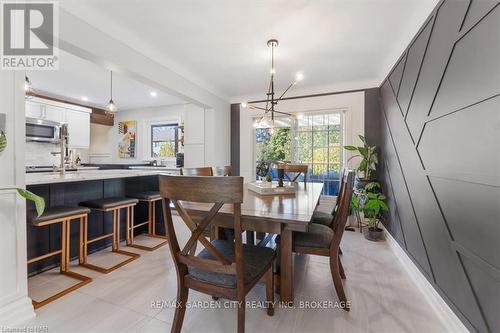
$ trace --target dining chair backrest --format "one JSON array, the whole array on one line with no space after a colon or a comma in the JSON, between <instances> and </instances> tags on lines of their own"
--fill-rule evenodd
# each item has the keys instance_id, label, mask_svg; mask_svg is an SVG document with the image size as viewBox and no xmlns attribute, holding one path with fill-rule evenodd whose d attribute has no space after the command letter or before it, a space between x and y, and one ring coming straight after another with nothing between
<instances>
[{"instance_id":1,"label":"dining chair backrest","mask_svg":"<svg viewBox=\"0 0 500 333\"><path fill-rule=\"evenodd\" d=\"M159 175L159 182L160 193L163 199L163 211L166 233L171 253L180 279L188 273L188 266L217 273L236 275L237 288L243 288L244 275L241 230L241 204L243 200L243 177L181 176ZM229 204L233 208L235 240L235 263L231 262L224 254L217 250L203 234L204 230L209 227L212 221L224 204ZM190 230L192 234L181 250L174 227L170 203L176 208L178 214ZM198 217L195 223L184 206L190 202L213 204L211 208L200 221ZM208 259L194 256L197 242L201 243L214 259Z\"/></svg>"},{"instance_id":2,"label":"dining chair backrest","mask_svg":"<svg viewBox=\"0 0 500 333\"><path fill-rule=\"evenodd\" d=\"M351 201L353 192L354 182L354 171L348 171L347 174L342 177L344 183L342 189L341 197L337 212L336 212L333 225L334 231L334 235L330 249L331 251L338 250L343 233L349 216L350 206Z\"/></svg>"},{"instance_id":3,"label":"dining chair backrest","mask_svg":"<svg viewBox=\"0 0 500 333\"><path fill-rule=\"evenodd\" d=\"M181 168L180 170L180 174L186 176L211 176L213 175L211 167L200 167L196 168Z\"/></svg>"},{"instance_id":4,"label":"dining chair backrest","mask_svg":"<svg viewBox=\"0 0 500 333\"><path fill-rule=\"evenodd\" d=\"M345 167L344 169L343 167L339 175L339 190L336 201L331 213L332 215L336 215L335 214L338 209L339 203L341 202L342 198L343 191L345 182L344 183L344 178L346 171Z\"/></svg>"},{"instance_id":5,"label":"dining chair backrest","mask_svg":"<svg viewBox=\"0 0 500 333\"><path fill-rule=\"evenodd\" d=\"M289 181L294 182L298 179L298 178L302 173L304 176L304 183L305 185L307 181L308 165L306 164L296 164L280 163L276 165L277 169L283 169L284 173L284 175ZM293 179L287 174L290 173L295 173L295 175Z\"/></svg>"},{"instance_id":6,"label":"dining chair backrest","mask_svg":"<svg viewBox=\"0 0 500 333\"><path fill-rule=\"evenodd\" d=\"M232 174L232 170L231 166L214 166L216 167L212 167L212 175L215 176L231 176Z\"/></svg>"}]
</instances>

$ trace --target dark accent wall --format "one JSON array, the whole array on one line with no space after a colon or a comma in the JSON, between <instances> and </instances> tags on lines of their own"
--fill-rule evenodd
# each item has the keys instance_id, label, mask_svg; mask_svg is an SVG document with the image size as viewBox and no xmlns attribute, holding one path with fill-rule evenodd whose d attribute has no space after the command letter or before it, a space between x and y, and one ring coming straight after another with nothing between
<instances>
[{"instance_id":1,"label":"dark accent wall","mask_svg":"<svg viewBox=\"0 0 500 333\"><path fill-rule=\"evenodd\" d=\"M500 1L484 0L446 0L440 2L396 64L380 88L380 138L370 138L380 145L379 175L388 198L390 212L385 224L389 231L468 328L480 332L500 332L500 96ZM375 134L369 119L372 115L366 114L366 129Z\"/></svg>"},{"instance_id":2,"label":"dark accent wall","mask_svg":"<svg viewBox=\"0 0 500 333\"><path fill-rule=\"evenodd\" d=\"M230 122L231 126L230 137L231 147L230 151L231 155L231 159L232 173L235 177L240 175L240 104L231 104Z\"/></svg>"}]
</instances>

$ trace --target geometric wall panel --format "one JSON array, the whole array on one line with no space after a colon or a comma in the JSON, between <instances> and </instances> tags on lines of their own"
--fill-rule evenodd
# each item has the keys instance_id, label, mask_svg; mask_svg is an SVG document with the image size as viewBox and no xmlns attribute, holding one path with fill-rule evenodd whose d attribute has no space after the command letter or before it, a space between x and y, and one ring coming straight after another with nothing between
<instances>
[{"instance_id":1,"label":"geometric wall panel","mask_svg":"<svg viewBox=\"0 0 500 333\"><path fill-rule=\"evenodd\" d=\"M441 211L420 161L417 152L405 125L401 111L390 86L387 81L381 88L382 108L387 121L398 158L415 215L429 259L435 282L453 303L459 308L475 327L485 331L485 324L471 288L455 249ZM405 233L407 244L409 238Z\"/></svg>"},{"instance_id":2,"label":"geometric wall panel","mask_svg":"<svg viewBox=\"0 0 500 333\"><path fill-rule=\"evenodd\" d=\"M379 174L392 211L388 216L395 221L384 221L397 236L399 241L436 288L441 292L470 330L482 332L500 332L500 180L500 6L496 0L493 6L485 0L443 0L427 20L420 33L406 49L392 72L380 88L381 112ZM396 86L401 68L402 73L398 91Z\"/></svg>"},{"instance_id":3,"label":"geometric wall panel","mask_svg":"<svg viewBox=\"0 0 500 333\"><path fill-rule=\"evenodd\" d=\"M497 7L478 23L473 29L457 42L431 112L431 117L441 116L500 93L500 7Z\"/></svg>"},{"instance_id":4,"label":"geometric wall panel","mask_svg":"<svg viewBox=\"0 0 500 333\"><path fill-rule=\"evenodd\" d=\"M401 171L395 149L390 134L384 137L384 141L381 148L384 152L384 167L387 174L386 178L391 182L386 182L387 188L390 184L392 192L388 196L388 203L394 200L397 213L401 226L404 236L407 250L428 276L432 279L432 274L418 223L413 211L411 199L406 189L404 177ZM388 132L387 124L383 118L384 126ZM389 198L392 194L395 198ZM389 208L394 209L394 207Z\"/></svg>"},{"instance_id":5,"label":"geometric wall panel","mask_svg":"<svg viewBox=\"0 0 500 333\"><path fill-rule=\"evenodd\" d=\"M438 9L432 32L425 55L408 111L406 121L414 142L418 142L422 130L433 102L435 95L440 83L453 47L456 37L460 29L460 25L467 10L469 1L445 1Z\"/></svg>"},{"instance_id":6,"label":"geometric wall panel","mask_svg":"<svg viewBox=\"0 0 500 333\"><path fill-rule=\"evenodd\" d=\"M475 181L500 186L500 140L498 136L498 131L500 115L500 96L498 96L462 110L426 123L418 149L424 165L429 173L450 176L460 179L466 175L468 181Z\"/></svg>"},{"instance_id":7,"label":"geometric wall panel","mask_svg":"<svg viewBox=\"0 0 500 333\"><path fill-rule=\"evenodd\" d=\"M413 92L420 68L432 27L432 20L428 20L425 28L421 32L410 47L408 51L406 62L399 90L398 99L403 114L406 115Z\"/></svg>"},{"instance_id":8,"label":"geometric wall panel","mask_svg":"<svg viewBox=\"0 0 500 333\"><path fill-rule=\"evenodd\" d=\"M393 89L395 95L397 96L398 94L400 84L405 64L406 60L406 55L403 55L395 67L393 71L389 77L389 80Z\"/></svg>"},{"instance_id":9,"label":"geometric wall panel","mask_svg":"<svg viewBox=\"0 0 500 333\"><path fill-rule=\"evenodd\" d=\"M484 266L479 265L473 260L462 254L461 257L466 271L469 277L472 286L482 307L485 319L488 325L489 332L500 332L500 318L499 314L500 304L500 279L498 273L493 272Z\"/></svg>"},{"instance_id":10,"label":"geometric wall panel","mask_svg":"<svg viewBox=\"0 0 500 333\"><path fill-rule=\"evenodd\" d=\"M500 273L500 244L499 240L500 230L500 187L491 186L464 182L455 180L436 177L430 177L430 179L450 230L453 240L495 268Z\"/></svg>"},{"instance_id":11,"label":"geometric wall panel","mask_svg":"<svg viewBox=\"0 0 500 333\"><path fill-rule=\"evenodd\" d=\"M500 2L497 0L472 0L465 19L462 29L463 32L469 29L481 18L496 5Z\"/></svg>"}]
</instances>

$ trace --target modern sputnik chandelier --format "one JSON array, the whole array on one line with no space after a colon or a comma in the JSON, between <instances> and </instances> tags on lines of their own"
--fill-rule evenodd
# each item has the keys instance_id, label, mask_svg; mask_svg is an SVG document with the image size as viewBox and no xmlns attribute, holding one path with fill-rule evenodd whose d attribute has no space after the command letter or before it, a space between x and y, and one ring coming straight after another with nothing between
<instances>
[{"instance_id":1,"label":"modern sputnik chandelier","mask_svg":"<svg viewBox=\"0 0 500 333\"><path fill-rule=\"evenodd\" d=\"M275 85L274 81L276 73L274 55L275 57L275 49L279 44L278 39L271 39L267 41L267 46L271 48L271 59L270 80L268 90L266 94L266 106L264 107L254 105L262 102L252 102L248 103L244 102L240 105L245 108L260 110L264 111L264 113L253 125L258 126L269 117L271 121L270 126L272 130L274 128L275 114L279 114L283 115L294 116L290 113L276 110L276 105L277 107L279 101L283 99L288 91L300 81L303 79L303 75L301 73L297 73L294 80L289 85L280 96L276 98L275 93Z\"/></svg>"}]
</instances>

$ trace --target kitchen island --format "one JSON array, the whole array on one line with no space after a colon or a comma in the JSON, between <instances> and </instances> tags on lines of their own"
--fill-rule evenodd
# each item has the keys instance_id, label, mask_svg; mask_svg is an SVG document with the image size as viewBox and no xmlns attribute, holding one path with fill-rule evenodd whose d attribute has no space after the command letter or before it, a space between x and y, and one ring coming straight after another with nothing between
<instances>
[{"instance_id":1,"label":"kitchen island","mask_svg":"<svg viewBox=\"0 0 500 333\"><path fill-rule=\"evenodd\" d=\"M57 173L32 173L26 174L27 189L44 198L47 207L60 206L76 206L83 201L111 197L123 197L133 193L158 190L158 174L178 174L177 170L121 170L95 170L72 172L67 172L64 176ZM27 225L27 249L29 259L59 249L61 245L60 230L60 225L56 225L40 228ZM105 233L111 232L112 215L100 212L93 212L89 214L88 233L90 239ZM75 260L78 256L79 228L78 221L71 223L70 236L70 258ZM29 275L52 268L57 265L59 258L53 257L29 265ZM135 209L136 224L147 220L147 206L143 204L138 204ZM104 239L88 245L90 253L103 249L111 244L111 239ZM163 221L159 202L157 208L156 230L160 234L164 233ZM120 238L125 240L125 214L122 214L120 224ZM137 234L146 231L146 226L136 229ZM34 209L33 202L27 202L27 209Z\"/></svg>"}]
</instances>

